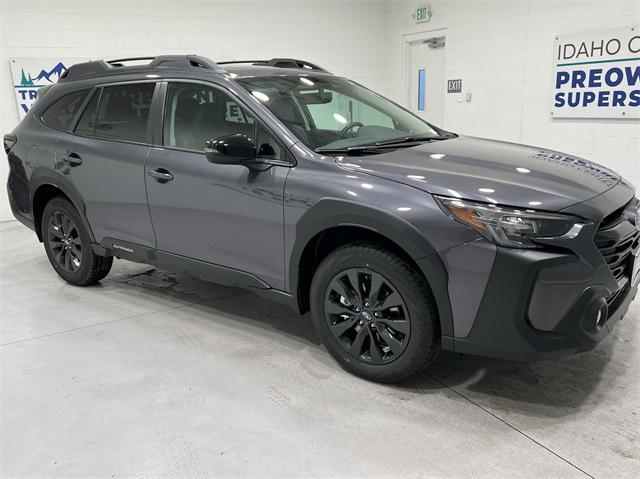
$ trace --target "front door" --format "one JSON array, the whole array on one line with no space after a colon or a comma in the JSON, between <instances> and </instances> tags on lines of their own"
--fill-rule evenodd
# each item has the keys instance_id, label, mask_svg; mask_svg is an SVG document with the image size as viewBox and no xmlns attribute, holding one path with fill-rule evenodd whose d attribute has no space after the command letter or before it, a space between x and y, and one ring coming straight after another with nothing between
<instances>
[{"instance_id":1,"label":"front door","mask_svg":"<svg viewBox=\"0 0 640 479\"><path fill-rule=\"evenodd\" d=\"M409 78L407 79L409 108L412 112L429 122L442 127L444 118L444 101L446 92L445 77L445 37L440 36L427 39L419 42L411 43L409 47Z\"/></svg>"},{"instance_id":2,"label":"front door","mask_svg":"<svg viewBox=\"0 0 640 479\"><path fill-rule=\"evenodd\" d=\"M290 168L277 166L261 171L240 165L213 164L205 157L204 148L207 140L231 134L241 133L255 139L258 145L269 143L272 149L266 148L277 157L285 159L286 151L265 128L259 127L255 119L225 91L211 85L195 83L169 82L167 86L164 109L163 138L159 145L152 148L146 167L146 178L149 207L156 236L158 250L250 273L277 289L284 289L283 206L284 183Z\"/></svg>"},{"instance_id":3,"label":"front door","mask_svg":"<svg viewBox=\"0 0 640 479\"><path fill-rule=\"evenodd\" d=\"M114 85L95 90L72 132L62 134L56 152L56 168L69 177L85 203L86 215L98 243L107 238L121 240L152 248L155 246L155 238L147 205L144 176L144 165L150 151L150 136L148 132L148 118L155 86L153 82Z\"/></svg>"}]
</instances>

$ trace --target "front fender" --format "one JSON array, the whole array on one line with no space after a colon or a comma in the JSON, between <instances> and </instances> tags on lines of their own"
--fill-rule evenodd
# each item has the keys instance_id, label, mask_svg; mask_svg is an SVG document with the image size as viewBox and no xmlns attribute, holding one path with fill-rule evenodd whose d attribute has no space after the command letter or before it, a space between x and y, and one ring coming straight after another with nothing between
<instances>
[{"instance_id":1,"label":"front fender","mask_svg":"<svg viewBox=\"0 0 640 479\"><path fill-rule=\"evenodd\" d=\"M440 257L430 243L413 225L401 218L375 206L366 205L343 199L323 198L310 207L299 220L295 227L295 239L291 251L288 272L288 278L292 296L297 299L301 259L305 248L314 237L324 231L340 226L350 226L362 228L378 233L402 248L417 264L431 286L439 312L442 334L448 335L453 333L453 324L447 286L448 282L448 275Z\"/></svg>"}]
</instances>

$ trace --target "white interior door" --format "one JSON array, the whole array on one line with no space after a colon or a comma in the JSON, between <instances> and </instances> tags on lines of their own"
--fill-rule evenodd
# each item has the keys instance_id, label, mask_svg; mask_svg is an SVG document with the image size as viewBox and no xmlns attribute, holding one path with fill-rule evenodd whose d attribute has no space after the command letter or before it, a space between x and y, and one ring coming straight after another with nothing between
<instances>
[{"instance_id":1,"label":"white interior door","mask_svg":"<svg viewBox=\"0 0 640 479\"><path fill-rule=\"evenodd\" d=\"M445 69L445 37L441 36L427 39L423 41L409 44L409 66L407 82L409 94L408 99L409 103L408 108L421 117L437 126L442 126L444 117L444 101L446 92Z\"/></svg>"}]
</instances>

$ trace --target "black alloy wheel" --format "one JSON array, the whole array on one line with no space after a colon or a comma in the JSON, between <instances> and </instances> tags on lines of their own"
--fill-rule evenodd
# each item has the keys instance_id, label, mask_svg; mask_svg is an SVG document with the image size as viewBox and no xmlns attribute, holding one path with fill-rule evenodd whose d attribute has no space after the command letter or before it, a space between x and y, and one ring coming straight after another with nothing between
<instances>
[{"instance_id":1,"label":"black alloy wheel","mask_svg":"<svg viewBox=\"0 0 640 479\"><path fill-rule=\"evenodd\" d=\"M82 242L75 221L69 216L60 210L56 210L49 218L47 229L47 239L55 260L60 267L66 272L71 273L75 273L81 268L82 262Z\"/></svg>"},{"instance_id":2,"label":"black alloy wheel","mask_svg":"<svg viewBox=\"0 0 640 479\"><path fill-rule=\"evenodd\" d=\"M361 361L376 365L390 363L402 355L408 344L411 332L411 323L405 302L391 282L379 273L367 269L357 268L350 268L337 274L330 282L325 294L325 316L332 334L349 354Z\"/></svg>"},{"instance_id":3,"label":"black alloy wheel","mask_svg":"<svg viewBox=\"0 0 640 479\"><path fill-rule=\"evenodd\" d=\"M90 233L77 209L68 199L60 197L54 197L44 207L40 221L43 242L47 256L53 268L59 276L69 283L78 286L85 286L94 284L104 278L109 272L113 263L113 256L100 256L93 249Z\"/></svg>"},{"instance_id":4,"label":"black alloy wheel","mask_svg":"<svg viewBox=\"0 0 640 479\"><path fill-rule=\"evenodd\" d=\"M353 242L339 247L327 254L316 268L310 285L309 300L312 321L319 336L328 351L344 369L366 379L388 383L402 382L424 370L434 359L440 350L441 336L437 307L429 283L408 257L386 249L383 245L361 242Z\"/></svg>"}]
</instances>

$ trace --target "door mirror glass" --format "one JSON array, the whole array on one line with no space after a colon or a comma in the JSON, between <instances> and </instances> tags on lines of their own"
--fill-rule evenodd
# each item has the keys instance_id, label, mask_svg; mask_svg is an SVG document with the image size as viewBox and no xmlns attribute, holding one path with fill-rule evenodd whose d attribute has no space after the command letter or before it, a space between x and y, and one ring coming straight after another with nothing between
<instances>
[{"instance_id":1,"label":"door mirror glass","mask_svg":"<svg viewBox=\"0 0 640 479\"><path fill-rule=\"evenodd\" d=\"M207 141L205 145L205 153L208 160L213 163L222 164L239 164L248 161L253 161L256 157L256 147L254 141L249 137L241 133L228 135L213 139Z\"/></svg>"}]
</instances>

